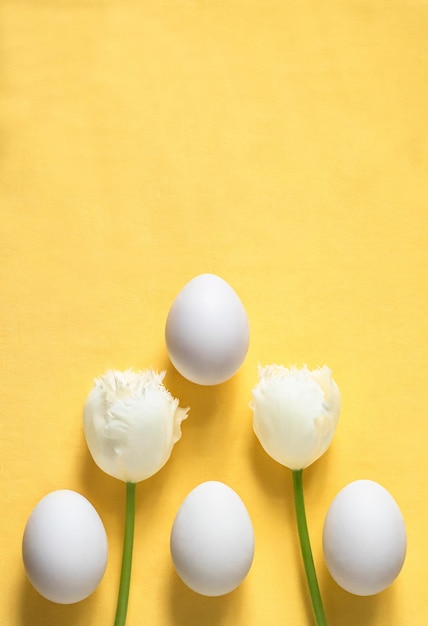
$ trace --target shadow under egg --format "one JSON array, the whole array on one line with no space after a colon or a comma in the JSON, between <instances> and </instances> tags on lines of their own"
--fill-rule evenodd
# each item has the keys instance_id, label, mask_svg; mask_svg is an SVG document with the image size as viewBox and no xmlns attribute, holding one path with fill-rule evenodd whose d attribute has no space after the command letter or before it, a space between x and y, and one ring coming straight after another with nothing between
<instances>
[{"instance_id":1,"label":"shadow under egg","mask_svg":"<svg viewBox=\"0 0 428 626\"><path fill-rule=\"evenodd\" d=\"M382 606L383 617L386 623L393 623L386 619L385 609L390 601L386 601L386 596L391 595L390 590L371 596L357 596L346 591L336 584L324 566L319 572L319 581L325 610L329 625L334 626L342 626L345 615L347 626L369 626L376 623L379 606Z\"/></svg>"},{"instance_id":2,"label":"shadow under egg","mask_svg":"<svg viewBox=\"0 0 428 626\"><path fill-rule=\"evenodd\" d=\"M231 613L236 613L239 609L241 594L240 587L229 593L221 596L214 597L210 597L199 594L190 589L180 578L172 566L168 586L168 603L171 623L175 626L215 626L222 623L227 616L231 624Z\"/></svg>"},{"instance_id":3,"label":"shadow under egg","mask_svg":"<svg viewBox=\"0 0 428 626\"><path fill-rule=\"evenodd\" d=\"M23 571L20 592L17 597L19 605L17 613L19 620L17 626L59 626L75 626L78 624L90 624L95 604L90 601L91 596L77 603L71 604L57 604L46 599L35 590Z\"/></svg>"}]
</instances>

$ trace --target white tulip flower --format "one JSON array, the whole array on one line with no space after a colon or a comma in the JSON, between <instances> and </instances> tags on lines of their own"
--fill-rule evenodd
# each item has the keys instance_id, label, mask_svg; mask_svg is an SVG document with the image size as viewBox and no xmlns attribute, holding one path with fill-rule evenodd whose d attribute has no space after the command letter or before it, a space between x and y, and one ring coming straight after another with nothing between
<instances>
[{"instance_id":1,"label":"white tulip flower","mask_svg":"<svg viewBox=\"0 0 428 626\"><path fill-rule=\"evenodd\" d=\"M89 450L96 464L106 473L126 483L125 523L121 571L115 621L115 626L125 626L126 620L130 587L134 534L136 499L136 483L150 477L159 471L168 461L174 445L181 437L181 422L187 417L188 409L179 408L179 401L172 396L163 385L165 372L158 373L151 369L141 371L127 370L123 372L112 370L95 380L95 384L86 401L83 413L84 431Z\"/></svg>"},{"instance_id":2,"label":"white tulip flower","mask_svg":"<svg viewBox=\"0 0 428 626\"><path fill-rule=\"evenodd\" d=\"M129 370L123 372L112 370L95 380L95 385L85 402L83 418L85 435L90 452L96 464L108 474L123 481L135 483L150 477L161 469L169 459L174 445L181 438L181 423L187 416L188 409L178 407L179 401L170 394L162 383L165 372L158 373L151 369L141 372Z\"/></svg>"},{"instance_id":3,"label":"white tulip flower","mask_svg":"<svg viewBox=\"0 0 428 626\"><path fill-rule=\"evenodd\" d=\"M272 364L263 368L259 366L259 381L253 390L251 406L254 417L253 422L254 430L263 448L276 461L292 470L298 470L306 468L324 454L331 442L337 426L341 403L340 392L332 377L330 369L326 366L311 371L306 367L299 369L295 367L287 368L281 365Z\"/></svg>"},{"instance_id":4,"label":"white tulip flower","mask_svg":"<svg viewBox=\"0 0 428 626\"><path fill-rule=\"evenodd\" d=\"M259 383L253 388L251 407L254 415L253 422L254 430L263 448L275 460L292 471L292 476L297 526L302 556L315 620L317 626L328 626L325 615L314 563L306 518L303 489L303 470L319 458L326 451L330 444L337 426L341 403L340 392L327 366L311 371L306 367L299 369L295 367L287 368L281 365L273 364L263 368L259 366Z\"/></svg>"}]
</instances>

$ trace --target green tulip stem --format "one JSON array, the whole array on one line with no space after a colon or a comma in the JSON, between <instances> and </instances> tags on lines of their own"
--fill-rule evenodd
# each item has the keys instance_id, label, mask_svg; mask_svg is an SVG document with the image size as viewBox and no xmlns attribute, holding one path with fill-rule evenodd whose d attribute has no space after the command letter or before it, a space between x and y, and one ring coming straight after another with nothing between
<instances>
[{"instance_id":1,"label":"green tulip stem","mask_svg":"<svg viewBox=\"0 0 428 626\"><path fill-rule=\"evenodd\" d=\"M136 483L126 482L126 500L125 523L123 547L121 572L118 596L116 614L114 626L125 626L128 604L130 585L134 535L135 513Z\"/></svg>"},{"instance_id":2,"label":"green tulip stem","mask_svg":"<svg viewBox=\"0 0 428 626\"><path fill-rule=\"evenodd\" d=\"M327 626L327 623L324 611L315 569L308 529L305 509L303 487L303 470L292 470L293 481L294 497L297 525L300 544L306 575L309 590L315 619L316 626Z\"/></svg>"}]
</instances>

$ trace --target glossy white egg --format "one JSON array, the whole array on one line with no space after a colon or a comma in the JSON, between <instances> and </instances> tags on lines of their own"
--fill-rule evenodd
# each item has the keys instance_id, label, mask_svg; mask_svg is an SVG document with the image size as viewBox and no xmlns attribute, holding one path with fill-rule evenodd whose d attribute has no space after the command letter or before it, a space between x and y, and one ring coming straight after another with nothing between
<instances>
[{"instance_id":1,"label":"glossy white egg","mask_svg":"<svg viewBox=\"0 0 428 626\"><path fill-rule=\"evenodd\" d=\"M243 363L249 347L249 322L244 306L235 291L225 280L214 274L200 274L187 283L177 295L171 307L166 321L165 336L168 354L174 366L186 379L201 385L214 385L224 382L233 376Z\"/></svg>"},{"instance_id":2,"label":"glossy white egg","mask_svg":"<svg viewBox=\"0 0 428 626\"><path fill-rule=\"evenodd\" d=\"M223 483L215 481L208 481L199 485L190 492L183 502L177 514L172 527L170 543L172 559L177 573L187 586L197 593L208 596L218 596L229 593L240 585L249 572L254 556L254 532L250 517L244 503L234 490Z\"/></svg>"},{"instance_id":3,"label":"glossy white egg","mask_svg":"<svg viewBox=\"0 0 428 626\"><path fill-rule=\"evenodd\" d=\"M106 568L108 552L107 536L102 522L97 512L90 502L79 493L69 490L57 490L43 497L33 510L26 525L23 537L22 548L23 561L28 578L36 590L47 599L60 604L69 604L81 601L90 595L100 583Z\"/></svg>"},{"instance_id":4,"label":"glossy white egg","mask_svg":"<svg viewBox=\"0 0 428 626\"><path fill-rule=\"evenodd\" d=\"M407 541L405 523L401 512L393 497L379 484L370 480L359 480L349 484L340 491L332 502L326 517L323 532L323 548L326 565L334 580L344 589L353 594L364 596L376 594L389 587L401 571L405 558Z\"/></svg>"}]
</instances>

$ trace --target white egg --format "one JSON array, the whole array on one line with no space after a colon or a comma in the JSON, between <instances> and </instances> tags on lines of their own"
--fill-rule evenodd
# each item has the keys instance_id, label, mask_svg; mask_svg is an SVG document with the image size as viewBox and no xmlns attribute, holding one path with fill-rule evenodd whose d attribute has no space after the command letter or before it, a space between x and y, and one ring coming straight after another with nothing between
<instances>
[{"instance_id":1,"label":"white egg","mask_svg":"<svg viewBox=\"0 0 428 626\"><path fill-rule=\"evenodd\" d=\"M240 585L250 570L254 555L254 533L250 517L243 502L234 490L223 483L215 481L208 481L199 485L190 492L183 502L177 514L172 527L170 543L172 559L176 570L183 582L194 591L205 596L218 596L229 593Z\"/></svg>"},{"instance_id":2,"label":"white egg","mask_svg":"<svg viewBox=\"0 0 428 626\"><path fill-rule=\"evenodd\" d=\"M103 524L97 512L90 502L79 493L69 490L57 490L43 497L33 510L26 525L23 537L22 550L24 564L28 578L36 590L47 599L60 604L69 604L81 601L90 595L100 583L106 568L108 551L107 538Z\"/></svg>"},{"instance_id":3,"label":"white egg","mask_svg":"<svg viewBox=\"0 0 428 626\"><path fill-rule=\"evenodd\" d=\"M249 323L245 309L237 294L227 282L213 274L202 274L189 281L178 294L171 307L166 321L165 336L168 354L174 366L186 379L201 385L213 385L221 383L232 377L243 363L249 347Z\"/></svg>"},{"instance_id":4,"label":"white egg","mask_svg":"<svg viewBox=\"0 0 428 626\"><path fill-rule=\"evenodd\" d=\"M332 502L326 517L323 532L323 548L326 565L333 578L342 588L355 595L366 596L376 594L384 590L395 580L402 568L406 552L406 532L404 520L398 505L388 491L377 483L370 480L358 480L349 484L340 491Z\"/></svg>"}]
</instances>

